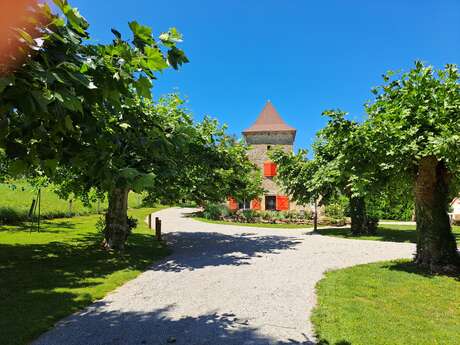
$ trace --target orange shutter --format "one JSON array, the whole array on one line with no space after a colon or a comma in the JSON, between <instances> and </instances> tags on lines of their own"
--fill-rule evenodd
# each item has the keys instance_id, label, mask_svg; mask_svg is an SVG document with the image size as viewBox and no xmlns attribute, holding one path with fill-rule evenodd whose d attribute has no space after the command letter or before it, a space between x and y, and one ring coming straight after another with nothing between
<instances>
[{"instance_id":1,"label":"orange shutter","mask_svg":"<svg viewBox=\"0 0 460 345\"><path fill-rule=\"evenodd\" d=\"M239 206L237 200L232 197L229 197L228 199L229 205L229 209L232 210L238 210Z\"/></svg>"},{"instance_id":2,"label":"orange shutter","mask_svg":"<svg viewBox=\"0 0 460 345\"><path fill-rule=\"evenodd\" d=\"M260 210L261 208L261 200L259 199L253 199L251 205L251 209L256 210Z\"/></svg>"},{"instance_id":3,"label":"orange shutter","mask_svg":"<svg viewBox=\"0 0 460 345\"><path fill-rule=\"evenodd\" d=\"M264 162L264 176L266 177L271 176L271 163L269 162Z\"/></svg>"},{"instance_id":4,"label":"orange shutter","mask_svg":"<svg viewBox=\"0 0 460 345\"><path fill-rule=\"evenodd\" d=\"M276 209L279 210L288 210L289 208L289 200L287 196L278 195L277 197L276 195Z\"/></svg>"},{"instance_id":5,"label":"orange shutter","mask_svg":"<svg viewBox=\"0 0 460 345\"><path fill-rule=\"evenodd\" d=\"M267 177L272 177L276 175L276 164L272 162L264 162L264 176Z\"/></svg>"}]
</instances>

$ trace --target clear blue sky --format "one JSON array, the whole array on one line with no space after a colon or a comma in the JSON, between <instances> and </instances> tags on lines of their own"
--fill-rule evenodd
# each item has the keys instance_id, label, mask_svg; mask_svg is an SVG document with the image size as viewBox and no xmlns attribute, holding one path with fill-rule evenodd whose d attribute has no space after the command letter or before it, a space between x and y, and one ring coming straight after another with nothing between
<instances>
[{"instance_id":1,"label":"clear blue sky","mask_svg":"<svg viewBox=\"0 0 460 345\"><path fill-rule=\"evenodd\" d=\"M255 120L267 99L271 100L286 122L298 129L296 147L309 147L316 133L326 122L320 114L324 109L339 108L350 113L351 118L362 119L364 102L371 98L370 88L381 83L381 74L388 70L408 69L417 58L439 67L447 63L460 63L460 0L337 0L333 1L281 0L209 0L201 1L179 0L170 1L140 0L122 1L70 0L91 23L90 31L94 40L107 43L112 37L109 28L114 27L125 34L129 32L127 22L133 20L151 26L157 35L175 25L184 35L183 48L191 61L179 71L169 71L160 76L153 90L155 97L176 90L189 99L188 107L199 121L206 113L229 125L229 131L238 135Z\"/></svg>"}]
</instances>

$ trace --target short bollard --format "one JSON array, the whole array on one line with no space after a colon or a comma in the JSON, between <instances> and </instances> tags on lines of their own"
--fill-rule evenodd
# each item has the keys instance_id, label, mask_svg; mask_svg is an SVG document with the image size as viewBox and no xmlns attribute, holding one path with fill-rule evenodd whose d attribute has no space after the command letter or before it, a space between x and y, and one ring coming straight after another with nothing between
<instances>
[{"instance_id":1,"label":"short bollard","mask_svg":"<svg viewBox=\"0 0 460 345\"><path fill-rule=\"evenodd\" d=\"M148 225L149 229L152 229L152 214L149 214L148 217Z\"/></svg>"},{"instance_id":2,"label":"short bollard","mask_svg":"<svg viewBox=\"0 0 460 345\"><path fill-rule=\"evenodd\" d=\"M161 221L157 216L155 219L155 235L157 240L160 241L162 240L161 227Z\"/></svg>"}]
</instances>

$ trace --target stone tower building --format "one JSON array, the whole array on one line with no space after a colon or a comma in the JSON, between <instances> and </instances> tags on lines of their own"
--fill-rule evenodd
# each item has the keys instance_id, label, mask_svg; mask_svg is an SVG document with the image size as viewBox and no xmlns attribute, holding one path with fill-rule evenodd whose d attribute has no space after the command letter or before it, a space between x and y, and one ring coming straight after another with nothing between
<instances>
[{"instance_id":1,"label":"stone tower building","mask_svg":"<svg viewBox=\"0 0 460 345\"><path fill-rule=\"evenodd\" d=\"M288 152L292 151L296 133L296 129L286 124L276 110L269 100L253 125L243 131L244 140L252 147L248 153L249 159L257 165L261 170L263 178L263 187L266 191L265 194L258 199L250 201L246 200L240 201L230 200L229 205L231 209L245 209L268 210L283 210L296 209L297 207L274 181L276 174L276 165L268 158L268 151L277 146Z\"/></svg>"}]
</instances>

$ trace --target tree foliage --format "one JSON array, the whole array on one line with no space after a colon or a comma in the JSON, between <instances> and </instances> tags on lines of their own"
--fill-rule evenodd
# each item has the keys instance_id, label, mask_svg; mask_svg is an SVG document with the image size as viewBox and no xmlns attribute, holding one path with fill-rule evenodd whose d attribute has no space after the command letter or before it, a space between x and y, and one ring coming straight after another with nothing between
<instances>
[{"instance_id":1,"label":"tree foliage","mask_svg":"<svg viewBox=\"0 0 460 345\"><path fill-rule=\"evenodd\" d=\"M365 168L367 163L366 158L367 152L365 139L361 134L361 127L358 123L345 118L346 114L339 110L324 111L323 115L328 116L329 120L326 126L317 133L315 141L312 146L314 156L312 160L307 160L306 151L300 151L297 155L276 150L271 157L279 164L278 179L295 200L304 204L313 200L321 199L321 203L325 203L340 194L346 195L350 201L350 213L352 220L352 231L357 234L373 231L375 227L369 228L364 199L369 194L370 186L374 178Z\"/></svg>"}]
</instances>

